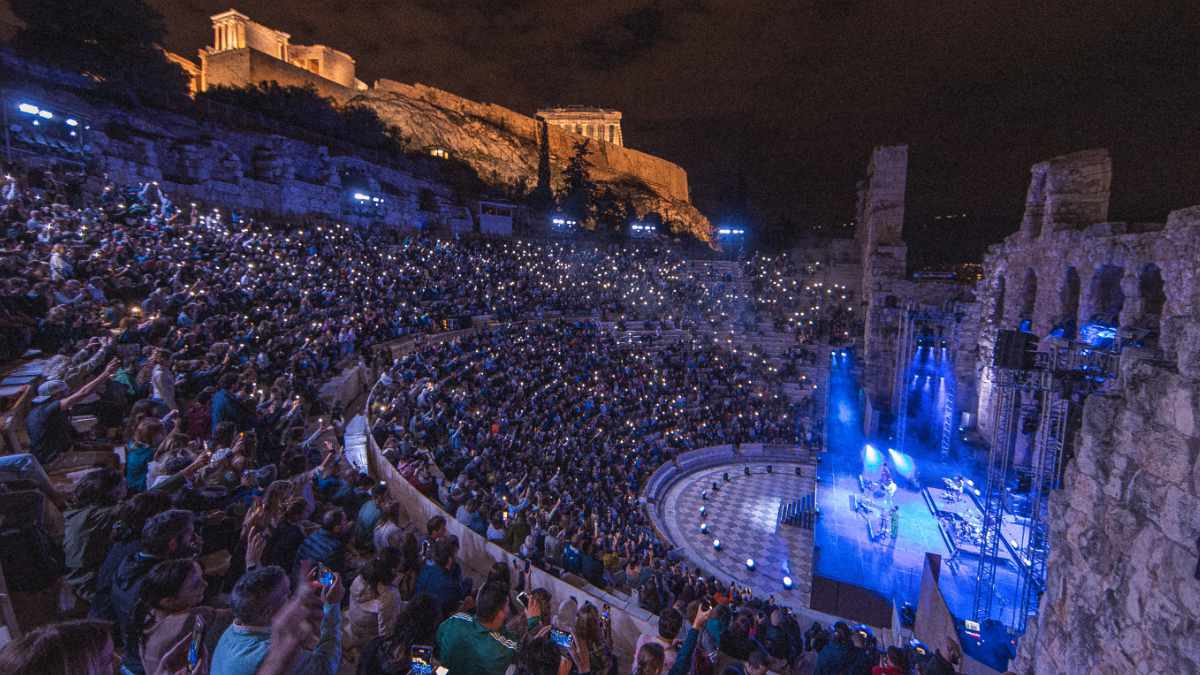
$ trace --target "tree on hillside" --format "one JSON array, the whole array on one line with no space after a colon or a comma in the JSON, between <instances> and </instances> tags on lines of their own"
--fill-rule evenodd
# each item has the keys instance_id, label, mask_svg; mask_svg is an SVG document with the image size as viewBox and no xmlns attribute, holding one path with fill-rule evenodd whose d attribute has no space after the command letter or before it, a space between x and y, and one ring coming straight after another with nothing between
<instances>
[{"instance_id":1,"label":"tree on hillside","mask_svg":"<svg viewBox=\"0 0 1200 675\"><path fill-rule=\"evenodd\" d=\"M603 187L594 197L594 210L597 230L616 235L623 235L628 232L630 221L635 214L635 210L628 199L622 197L609 187Z\"/></svg>"},{"instance_id":2,"label":"tree on hillside","mask_svg":"<svg viewBox=\"0 0 1200 675\"><path fill-rule=\"evenodd\" d=\"M574 218L580 224L589 223L593 219L596 187L589 174L586 159L589 152L589 139L584 139L575 145L574 154L563 171L564 189L560 197L560 206L563 212Z\"/></svg>"},{"instance_id":3,"label":"tree on hillside","mask_svg":"<svg viewBox=\"0 0 1200 675\"><path fill-rule=\"evenodd\" d=\"M101 88L114 92L126 92L161 102L173 102L186 96L187 76L178 66L168 61L159 47L167 33L163 16L142 0L10 0L11 10L25 24L15 38L14 47L24 56L86 75L101 83Z\"/></svg>"}]
</instances>

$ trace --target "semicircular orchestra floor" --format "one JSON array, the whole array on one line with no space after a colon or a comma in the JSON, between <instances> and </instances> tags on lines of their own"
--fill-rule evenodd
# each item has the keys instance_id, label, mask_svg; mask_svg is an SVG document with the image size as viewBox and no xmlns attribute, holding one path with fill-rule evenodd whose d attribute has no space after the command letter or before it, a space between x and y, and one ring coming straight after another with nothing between
<instances>
[{"instance_id":1,"label":"semicircular orchestra floor","mask_svg":"<svg viewBox=\"0 0 1200 675\"><path fill-rule=\"evenodd\" d=\"M780 523L779 510L783 504L813 493L813 465L802 462L754 460L749 462L735 462L699 470L676 480L669 487L658 512L659 527L693 564L725 581L751 587L756 596L773 595L779 603L795 607L809 607L813 549L813 530ZM784 589L784 576L792 577L793 589ZM747 566L748 558L754 561L753 570ZM714 540L720 540L720 549L713 547Z\"/></svg>"}]
</instances>

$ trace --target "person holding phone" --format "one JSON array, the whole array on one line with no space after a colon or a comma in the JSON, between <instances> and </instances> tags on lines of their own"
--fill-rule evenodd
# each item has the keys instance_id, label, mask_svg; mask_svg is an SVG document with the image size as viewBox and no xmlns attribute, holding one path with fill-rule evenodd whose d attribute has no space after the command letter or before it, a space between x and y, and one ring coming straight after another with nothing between
<instances>
[{"instance_id":1,"label":"person holding phone","mask_svg":"<svg viewBox=\"0 0 1200 675\"><path fill-rule=\"evenodd\" d=\"M271 650L273 636L272 625L274 619L288 603L291 592L290 578L277 566L255 567L243 575L234 588L230 601L235 621L222 635L213 653L211 672L220 675L255 675ZM339 575L333 573L327 584L321 582L319 568L313 567L303 578L308 587L297 592L300 597L319 597L322 608L318 641L311 651L297 646L286 657L304 672L325 675L336 675L341 663L341 602L344 592Z\"/></svg>"},{"instance_id":2,"label":"person holding phone","mask_svg":"<svg viewBox=\"0 0 1200 675\"><path fill-rule=\"evenodd\" d=\"M519 643L503 629L509 614L509 588L507 584L493 581L484 584L476 595L474 615L462 612L452 615L437 628L436 656L447 669L447 675L503 675L513 660ZM539 603L531 603L524 611L529 626L536 625L541 619Z\"/></svg>"},{"instance_id":3,"label":"person holding phone","mask_svg":"<svg viewBox=\"0 0 1200 675\"><path fill-rule=\"evenodd\" d=\"M585 603L577 613L574 630L566 635L571 639L563 646L574 666L566 672L576 674L593 673L601 675L610 675L615 672L616 662L611 643L606 634L604 623L599 610L590 603ZM553 637L556 631L551 631Z\"/></svg>"},{"instance_id":4,"label":"person holding phone","mask_svg":"<svg viewBox=\"0 0 1200 675\"><path fill-rule=\"evenodd\" d=\"M141 586L131 625L141 657L142 665L146 673L157 673L164 654L185 637L195 634L199 624L200 643L195 645L197 660L207 662L217 639L233 620L233 612L227 609L217 609L200 605L207 587L200 564L193 559L174 559L158 563L149 573Z\"/></svg>"},{"instance_id":5,"label":"person holding phone","mask_svg":"<svg viewBox=\"0 0 1200 675\"><path fill-rule=\"evenodd\" d=\"M668 670L664 669L662 647L656 643L644 644L635 657L635 661L638 665L637 675L686 675L691 669L701 632L705 630L705 625L718 611L713 603L706 600L699 607L672 666Z\"/></svg>"}]
</instances>

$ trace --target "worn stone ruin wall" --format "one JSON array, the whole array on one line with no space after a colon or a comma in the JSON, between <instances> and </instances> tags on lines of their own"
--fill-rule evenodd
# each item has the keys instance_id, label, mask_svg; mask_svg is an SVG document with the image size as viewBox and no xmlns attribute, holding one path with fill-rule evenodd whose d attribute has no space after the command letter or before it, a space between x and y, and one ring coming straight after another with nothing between
<instances>
[{"instance_id":1,"label":"worn stone ruin wall","mask_svg":"<svg viewBox=\"0 0 1200 675\"><path fill-rule=\"evenodd\" d=\"M1038 621L1020 641L1018 658L1011 668L1021 675L1050 675L1200 672L1200 579L1196 579L1200 507L1200 379L1179 374L1174 367L1125 355L1122 366L1122 390L1120 396L1088 398L1084 409L1081 442L1067 470L1063 489L1051 495L1051 549L1046 590L1042 597ZM1200 337L1200 324L1189 318L1189 334Z\"/></svg>"},{"instance_id":2,"label":"worn stone ruin wall","mask_svg":"<svg viewBox=\"0 0 1200 675\"><path fill-rule=\"evenodd\" d=\"M118 184L159 181L171 199L187 213L189 201L250 213L259 212L279 216L317 216L360 224L378 222L397 227L426 228L471 219L466 206L459 205L450 187L389 166L376 165L353 156L334 156L323 146L279 136L201 124L190 117L159 112L152 116L132 114L127 110L91 102L62 92L39 90L34 99L48 102L86 117L92 127L87 133L97 168ZM345 205L350 186L343 184L342 175L351 176L355 186L385 197L388 209L382 218L355 216ZM423 204L432 210L422 210L421 193L427 194Z\"/></svg>"},{"instance_id":3,"label":"worn stone ruin wall","mask_svg":"<svg viewBox=\"0 0 1200 675\"><path fill-rule=\"evenodd\" d=\"M868 169L868 175L861 187L858 207L856 237L862 249L863 272L862 293L865 308L864 361L863 386L874 410L889 409L893 388L899 298L892 288L906 277L906 249L902 239L907 173L907 145L875 147Z\"/></svg>"},{"instance_id":4,"label":"worn stone ruin wall","mask_svg":"<svg viewBox=\"0 0 1200 675\"><path fill-rule=\"evenodd\" d=\"M1089 151L1053 159L1034 166L1022 230L988 251L978 292L980 312L977 369L980 391L977 411L980 430L989 438L992 428L991 356L997 331L1027 322L1037 336L1098 320L1116 324L1122 335L1143 340L1143 347L1126 347L1122 354L1120 388L1114 395L1087 398L1072 459L1066 465L1063 486L1051 496L1051 550L1040 615L1023 638L1013 670L1024 675L1095 673L1200 673L1200 579L1196 579L1200 523L1200 266L1200 206L1173 211L1165 224L1105 223L1111 171L1105 151Z\"/></svg>"},{"instance_id":5,"label":"worn stone ruin wall","mask_svg":"<svg viewBox=\"0 0 1200 675\"><path fill-rule=\"evenodd\" d=\"M204 58L204 78L206 87L218 86L241 87L257 83L274 81L285 86L313 86L320 95L343 101L354 95L355 91L327 78L254 49L242 48L207 54Z\"/></svg>"},{"instance_id":6,"label":"worn stone ruin wall","mask_svg":"<svg viewBox=\"0 0 1200 675\"><path fill-rule=\"evenodd\" d=\"M1107 220L1112 175L1111 162L1107 149L1091 149L1057 157L1034 165L1031 169L1031 179L1026 199L1026 206L1020 233L1027 238L1048 235L1060 230L1076 229Z\"/></svg>"},{"instance_id":7,"label":"worn stone ruin wall","mask_svg":"<svg viewBox=\"0 0 1200 675\"><path fill-rule=\"evenodd\" d=\"M1098 223L1084 230L1060 230L1032 241L1016 236L990 250L984 261L985 279L979 284L981 317L976 376L981 385L977 413L980 432L989 438L992 431L993 404L990 367L996 333L1001 329L1016 329L1027 319L1034 335L1043 336L1073 320L1076 328L1097 319L1113 320L1129 335L1143 335L1163 352L1164 357L1173 361L1184 337L1179 317L1189 313L1200 250L1200 234L1193 223L1195 208L1174 212L1166 224Z\"/></svg>"}]
</instances>

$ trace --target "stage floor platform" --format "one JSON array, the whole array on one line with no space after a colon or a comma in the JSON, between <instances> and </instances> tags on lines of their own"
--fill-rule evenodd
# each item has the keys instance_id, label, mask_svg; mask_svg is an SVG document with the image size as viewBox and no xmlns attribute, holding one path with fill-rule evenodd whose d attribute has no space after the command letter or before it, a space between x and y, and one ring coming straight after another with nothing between
<instances>
[{"instance_id":1,"label":"stage floor platform","mask_svg":"<svg viewBox=\"0 0 1200 675\"><path fill-rule=\"evenodd\" d=\"M772 461L773 473L765 473L768 462L755 460L748 463L732 463L699 471L681 478L669 488L663 500L662 523L671 541L682 549L688 559L706 572L727 581L749 586L760 596L774 595L780 603L799 609L809 607L813 548L813 530L778 523L780 505L811 493L815 476L813 463ZM782 580L785 573L793 578L794 588L785 590ZM752 571L745 566L746 558L754 558L756 565ZM721 550L714 549L712 541L719 538L722 544ZM701 522L707 523L708 531L702 533L699 529ZM746 476L742 470L750 466L751 476ZM720 488L716 492L710 488L715 481ZM725 483L723 476L727 471L731 480ZM706 514L702 517L698 511L705 506Z\"/></svg>"},{"instance_id":2,"label":"stage floor platform","mask_svg":"<svg viewBox=\"0 0 1200 675\"><path fill-rule=\"evenodd\" d=\"M827 453L818 467L817 505L821 513L815 533L814 575L845 583L864 587L900 604L910 602L915 606L918 600L921 575L926 552L939 554L945 562L941 579L941 589L952 613L960 617L970 616L973 610L976 581L977 557L960 555L950 563L951 554L939 526L922 493L909 487L901 487L894 496L893 503L899 507L898 536L877 542L870 539L866 517L851 509L852 497L861 497L856 466L839 463L834 453ZM1012 597L1018 580L1016 570L1008 563L997 568L998 598ZM969 500L963 500L966 508L978 509ZM879 513L873 510L869 517L874 521ZM1012 611L1006 607L997 611Z\"/></svg>"}]
</instances>

